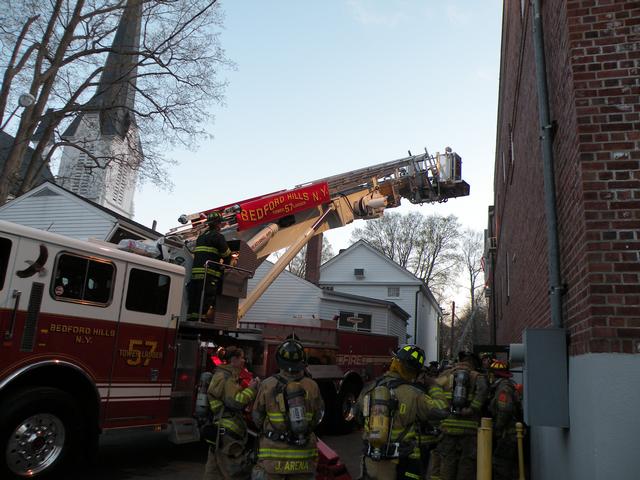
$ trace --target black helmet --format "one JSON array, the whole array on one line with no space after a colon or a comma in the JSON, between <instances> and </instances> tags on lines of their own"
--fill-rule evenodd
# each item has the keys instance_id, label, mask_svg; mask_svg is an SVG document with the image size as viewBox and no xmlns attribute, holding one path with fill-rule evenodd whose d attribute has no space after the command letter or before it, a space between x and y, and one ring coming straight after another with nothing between
<instances>
[{"instance_id":1,"label":"black helmet","mask_svg":"<svg viewBox=\"0 0 640 480\"><path fill-rule=\"evenodd\" d=\"M221 223L222 221L222 217L219 212L213 211L215 212L211 212L207 215L206 222L209 225L217 225Z\"/></svg>"},{"instance_id":2,"label":"black helmet","mask_svg":"<svg viewBox=\"0 0 640 480\"><path fill-rule=\"evenodd\" d=\"M421 370L424 365L425 354L423 349L415 345L407 345L400 348L394 353L394 357L396 358L407 367L413 370L417 371Z\"/></svg>"},{"instance_id":3,"label":"black helmet","mask_svg":"<svg viewBox=\"0 0 640 480\"><path fill-rule=\"evenodd\" d=\"M303 345L295 339L287 339L281 344L279 346L276 353L276 361L280 369L291 372L304 370L306 362L306 356Z\"/></svg>"}]
</instances>

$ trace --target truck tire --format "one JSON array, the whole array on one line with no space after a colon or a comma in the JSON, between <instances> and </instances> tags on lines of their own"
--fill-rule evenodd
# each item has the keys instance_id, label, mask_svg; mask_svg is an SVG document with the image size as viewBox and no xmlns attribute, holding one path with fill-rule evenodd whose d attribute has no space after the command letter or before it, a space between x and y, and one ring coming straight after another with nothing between
<instances>
[{"instance_id":1,"label":"truck tire","mask_svg":"<svg viewBox=\"0 0 640 480\"><path fill-rule=\"evenodd\" d=\"M0 403L0 451L2 459L0 465L0 478L60 478L61 473L76 451L82 437L82 422L78 417L78 405L71 395L58 389L47 387L29 387L16 391Z\"/></svg>"},{"instance_id":2,"label":"truck tire","mask_svg":"<svg viewBox=\"0 0 640 480\"><path fill-rule=\"evenodd\" d=\"M353 431L356 423L354 419L348 420L348 416L351 410L352 405L357 401L361 388L354 383L349 382L343 385L338 394L337 401L337 415L335 429L341 434L347 434Z\"/></svg>"}]
</instances>

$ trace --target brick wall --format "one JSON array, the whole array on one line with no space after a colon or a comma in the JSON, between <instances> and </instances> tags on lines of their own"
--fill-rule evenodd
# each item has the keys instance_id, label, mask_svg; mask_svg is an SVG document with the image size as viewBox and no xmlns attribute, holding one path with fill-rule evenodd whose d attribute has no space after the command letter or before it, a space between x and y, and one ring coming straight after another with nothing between
<instances>
[{"instance_id":1,"label":"brick wall","mask_svg":"<svg viewBox=\"0 0 640 480\"><path fill-rule=\"evenodd\" d=\"M567 287L563 300L564 321L571 334L570 350L573 355L591 352L635 352L640 338L640 160L640 2L606 0L542 1L551 116L556 125L554 147L562 279ZM496 229L498 238L492 308L497 321L498 342L519 341L523 328L549 326L547 251L541 156L538 135L539 128L530 7L524 3L505 1L495 174Z\"/></svg>"}]
</instances>

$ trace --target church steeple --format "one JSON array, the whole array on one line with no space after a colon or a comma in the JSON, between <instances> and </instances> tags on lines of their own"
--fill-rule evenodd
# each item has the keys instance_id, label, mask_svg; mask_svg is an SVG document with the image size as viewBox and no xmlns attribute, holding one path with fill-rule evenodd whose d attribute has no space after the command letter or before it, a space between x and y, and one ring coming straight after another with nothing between
<instances>
[{"instance_id":1,"label":"church steeple","mask_svg":"<svg viewBox=\"0 0 640 480\"><path fill-rule=\"evenodd\" d=\"M137 66L140 41L143 0L128 0L121 16L99 83L93 96L85 105L62 135L70 144L63 147L57 182L69 190L130 218L133 216L133 204L139 168L144 160L134 111Z\"/></svg>"},{"instance_id":2,"label":"church steeple","mask_svg":"<svg viewBox=\"0 0 640 480\"><path fill-rule=\"evenodd\" d=\"M135 93L138 57L134 52L138 51L140 42L142 11L142 0L128 0L119 23L112 45L112 49L108 56L95 94L84 107L84 111L99 111L100 119L100 134L105 135L117 135L123 138L127 133L131 124L135 122L133 111L135 99ZM64 132L63 137L74 136L79 125L81 115L79 115Z\"/></svg>"}]
</instances>

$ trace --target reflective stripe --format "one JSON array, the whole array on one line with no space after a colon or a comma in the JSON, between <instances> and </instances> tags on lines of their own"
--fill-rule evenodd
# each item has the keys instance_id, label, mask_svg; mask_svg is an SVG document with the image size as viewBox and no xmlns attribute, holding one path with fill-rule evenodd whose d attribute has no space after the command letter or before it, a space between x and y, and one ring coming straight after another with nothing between
<instances>
[{"instance_id":1,"label":"reflective stripe","mask_svg":"<svg viewBox=\"0 0 640 480\"><path fill-rule=\"evenodd\" d=\"M198 267L194 267L196 268L192 268L192 279L200 279L204 278L205 270L207 275L208 276L214 276L219 277L222 275L222 271L216 270L210 268Z\"/></svg>"},{"instance_id":2,"label":"reflective stripe","mask_svg":"<svg viewBox=\"0 0 640 480\"><path fill-rule=\"evenodd\" d=\"M482 402L478 401L479 400L476 400L472 401L470 406L478 410L481 408Z\"/></svg>"},{"instance_id":3,"label":"reflective stripe","mask_svg":"<svg viewBox=\"0 0 640 480\"><path fill-rule=\"evenodd\" d=\"M405 428L400 428L396 429L392 429L391 436L391 441L396 441L401 434L405 431ZM403 438L403 440L411 440L415 438L416 437L416 433L413 427L408 427L408 430L406 434Z\"/></svg>"},{"instance_id":4,"label":"reflective stripe","mask_svg":"<svg viewBox=\"0 0 640 480\"><path fill-rule=\"evenodd\" d=\"M210 253L218 253L218 249L214 247L202 246L196 246L193 251L195 253L201 252Z\"/></svg>"},{"instance_id":5,"label":"reflective stripe","mask_svg":"<svg viewBox=\"0 0 640 480\"><path fill-rule=\"evenodd\" d=\"M267 412L268 418L269 420L272 424L281 423L285 422L285 415L279 412Z\"/></svg>"},{"instance_id":6,"label":"reflective stripe","mask_svg":"<svg viewBox=\"0 0 640 480\"><path fill-rule=\"evenodd\" d=\"M222 407L223 403L223 402L217 399L214 399L209 402L210 408L213 413L217 413L218 410Z\"/></svg>"},{"instance_id":7,"label":"reflective stripe","mask_svg":"<svg viewBox=\"0 0 640 480\"><path fill-rule=\"evenodd\" d=\"M255 397L255 393L253 389L249 388L246 388L236 394L234 398L236 402L244 404L248 403Z\"/></svg>"},{"instance_id":8,"label":"reflective stripe","mask_svg":"<svg viewBox=\"0 0 640 480\"><path fill-rule=\"evenodd\" d=\"M264 448L259 448L258 454L258 458L263 460L272 459L276 460L279 459L292 459L296 460L311 459L317 458L318 454L317 449L306 449L302 450L286 449Z\"/></svg>"},{"instance_id":9,"label":"reflective stripe","mask_svg":"<svg viewBox=\"0 0 640 480\"><path fill-rule=\"evenodd\" d=\"M231 419L226 418L222 418L219 422L220 426L230 430L235 433L239 436L243 436L244 432L242 428Z\"/></svg>"},{"instance_id":10,"label":"reflective stripe","mask_svg":"<svg viewBox=\"0 0 640 480\"><path fill-rule=\"evenodd\" d=\"M450 418L442 420L441 426L450 426L466 428L477 428L478 422L474 420L466 420Z\"/></svg>"},{"instance_id":11,"label":"reflective stripe","mask_svg":"<svg viewBox=\"0 0 640 480\"><path fill-rule=\"evenodd\" d=\"M415 459L419 459L420 457L420 449L416 447L412 451L409 455L409 458ZM419 478L418 476L417 478Z\"/></svg>"}]
</instances>

